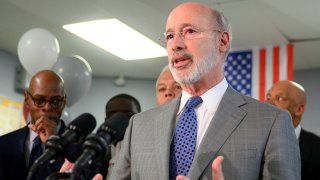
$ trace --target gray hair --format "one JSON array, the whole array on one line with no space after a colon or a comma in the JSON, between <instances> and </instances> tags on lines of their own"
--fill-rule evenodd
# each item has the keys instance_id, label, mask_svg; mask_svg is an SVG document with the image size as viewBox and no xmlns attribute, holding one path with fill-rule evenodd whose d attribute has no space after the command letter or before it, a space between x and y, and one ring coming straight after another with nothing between
<instances>
[{"instance_id":1,"label":"gray hair","mask_svg":"<svg viewBox=\"0 0 320 180\"><path fill-rule=\"evenodd\" d=\"M228 51L226 52L226 56L229 52L231 47L232 37L232 32L231 25L229 21L224 15L223 13L217 10L213 10L213 16L215 20L215 25L219 28L217 29L223 32L227 32L229 34L230 44L228 48Z\"/></svg>"}]
</instances>

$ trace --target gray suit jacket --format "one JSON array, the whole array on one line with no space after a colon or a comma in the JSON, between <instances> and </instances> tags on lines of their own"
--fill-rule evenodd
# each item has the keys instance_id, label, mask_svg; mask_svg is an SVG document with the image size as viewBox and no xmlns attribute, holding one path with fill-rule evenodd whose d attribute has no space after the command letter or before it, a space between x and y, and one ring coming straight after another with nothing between
<instances>
[{"instance_id":1,"label":"gray suit jacket","mask_svg":"<svg viewBox=\"0 0 320 180\"><path fill-rule=\"evenodd\" d=\"M259 102L249 97L240 94L231 88L229 86L221 101L213 119L196 153L195 157L188 175L191 180L199 179L212 180L211 163L218 155L222 155L225 159L222 165L223 172L226 180L244 180L267 179L292 180L300 179L300 159L298 142L295 136L293 127L289 113L267 104ZM180 97L162 106L137 114L131 118L123 143L118 160L112 173L111 179L118 180L124 179L145 180L169 180L169 164L170 144L175 126L176 116L180 101Z\"/></svg>"}]
</instances>

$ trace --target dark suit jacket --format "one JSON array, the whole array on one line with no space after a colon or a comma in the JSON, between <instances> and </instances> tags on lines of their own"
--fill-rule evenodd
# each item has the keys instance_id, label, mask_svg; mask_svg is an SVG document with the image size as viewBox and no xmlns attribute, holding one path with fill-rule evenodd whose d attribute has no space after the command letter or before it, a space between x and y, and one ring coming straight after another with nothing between
<instances>
[{"instance_id":1,"label":"dark suit jacket","mask_svg":"<svg viewBox=\"0 0 320 180\"><path fill-rule=\"evenodd\" d=\"M25 180L28 174L29 167L27 166L25 154L26 146L25 146L29 131L29 129L26 125L25 127L9 133L0 137L0 157L2 158L0 164L0 177L6 180ZM50 173L58 171L64 162L64 158L60 158L52 164L42 167L36 175L37 179L45 179ZM59 134L63 132L65 128L65 124L61 123L62 125Z\"/></svg>"},{"instance_id":2,"label":"dark suit jacket","mask_svg":"<svg viewBox=\"0 0 320 180\"><path fill-rule=\"evenodd\" d=\"M301 157L301 179L304 180L311 180L320 179L320 137L314 134L303 129L302 128L300 135L299 142Z\"/></svg>"},{"instance_id":3,"label":"dark suit jacket","mask_svg":"<svg viewBox=\"0 0 320 180\"><path fill-rule=\"evenodd\" d=\"M2 156L0 153L0 180L3 180L4 179L3 175L2 162Z\"/></svg>"}]
</instances>

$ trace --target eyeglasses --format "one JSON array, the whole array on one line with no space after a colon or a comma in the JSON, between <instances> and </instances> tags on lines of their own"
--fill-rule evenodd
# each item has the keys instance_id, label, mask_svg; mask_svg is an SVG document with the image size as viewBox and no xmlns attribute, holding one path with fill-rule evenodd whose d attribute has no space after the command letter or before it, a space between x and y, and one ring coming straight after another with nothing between
<instances>
[{"instance_id":1,"label":"eyeglasses","mask_svg":"<svg viewBox=\"0 0 320 180\"><path fill-rule=\"evenodd\" d=\"M49 99L45 99L47 98L43 96L39 97L36 97L32 96L30 92L28 91L26 91L28 95L29 95L33 102L35 106L40 107L38 108L44 107L47 102L49 102L50 106L54 109L60 109L64 102L65 96L61 97L56 97Z\"/></svg>"},{"instance_id":2,"label":"eyeglasses","mask_svg":"<svg viewBox=\"0 0 320 180\"><path fill-rule=\"evenodd\" d=\"M164 32L163 35L162 42L164 42L167 46L172 44L173 40L176 36L177 34L180 35L181 38L189 40L198 39L204 37L205 32L221 32L223 31L213 29L207 30L201 30L194 27L186 27L182 29L183 30L177 33L175 32Z\"/></svg>"}]
</instances>

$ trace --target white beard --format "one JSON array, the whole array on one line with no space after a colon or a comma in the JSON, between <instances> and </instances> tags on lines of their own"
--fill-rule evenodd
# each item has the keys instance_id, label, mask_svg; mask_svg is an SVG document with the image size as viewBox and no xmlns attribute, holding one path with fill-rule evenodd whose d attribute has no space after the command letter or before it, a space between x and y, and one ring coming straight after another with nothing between
<instances>
[{"instance_id":1,"label":"white beard","mask_svg":"<svg viewBox=\"0 0 320 180\"><path fill-rule=\"evenodd\" d=\"M217 47L214 47L214 48L211 53L204 57L203 58L195 59L190 56L194 64L192 68L189 72L184 74L180 76L178 74L178 70L174 68L173 63L173 61L172 60L170 64L169 62L169 67L175 80L180 84L190 84L194 83L198 81L211 70L213 70L217 63L218 55Z\"/></svg>"}]
</instances>

